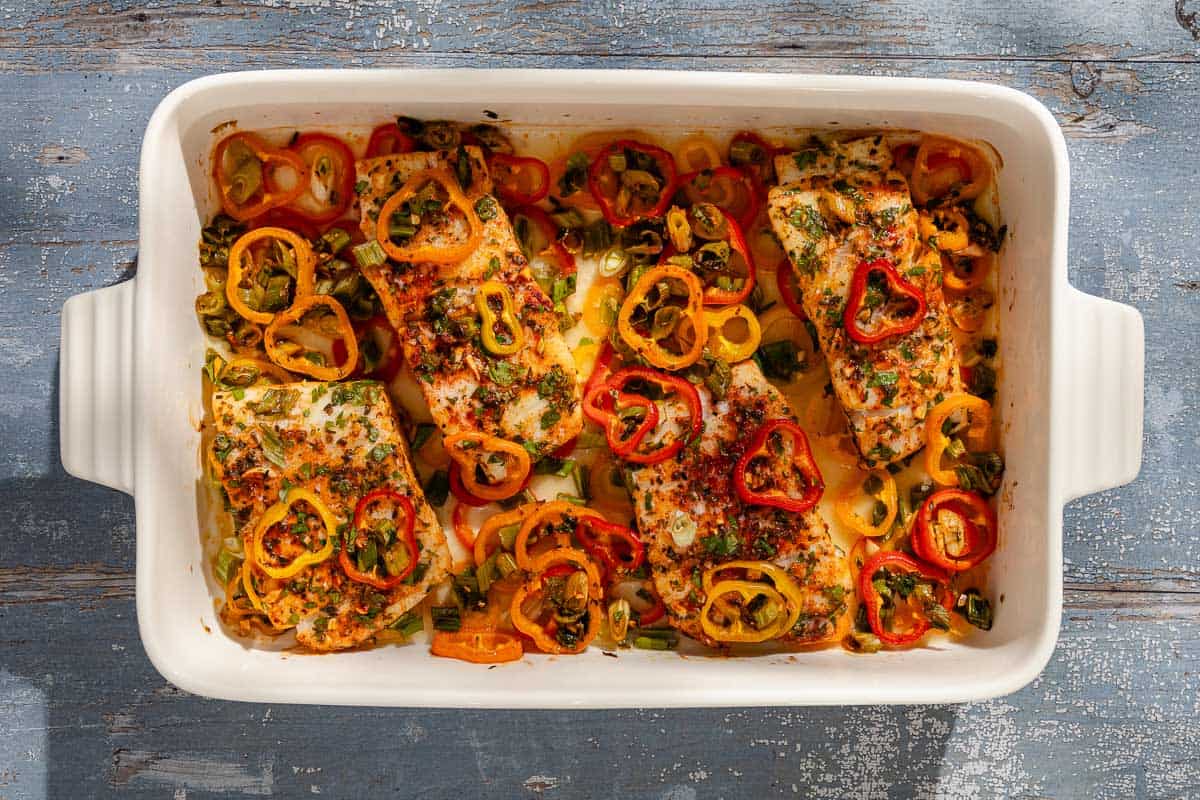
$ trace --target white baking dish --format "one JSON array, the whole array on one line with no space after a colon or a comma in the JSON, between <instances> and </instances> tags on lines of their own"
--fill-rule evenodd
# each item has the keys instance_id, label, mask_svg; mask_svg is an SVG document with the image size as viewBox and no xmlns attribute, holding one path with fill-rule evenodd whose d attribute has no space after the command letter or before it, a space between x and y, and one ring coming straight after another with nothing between
<instances>
[{"instance_id":1,"label":"white baking dish","mask_svg":"<svg viewBox=\"0 0 1200 800\"><path fill-rule=\"evenodd\" d=\"M142 639L152 663L172 683L198 694L239 700L415 706L526 707L713 706L967 701L1009 693L1032 681L1051 656L1059 627L1062 585L1061 518L1064 501L1130 481L1140 468L1144 327L1135 309L1079 293L1067 283L1068 161L1063 137L1048 110L1025 94L991 85L937 80L673 72L397 70L259 72L204 78L177 89L161 103L148 125L140 165L140 264L135 280L72 298L64 307L61 370L61 458L70 473L135 495L137 522L137 610ZM862 657L837 649L738 659L633 651L608 659L597 648L571 658L532 657L494 669L431 657L423 646L391 647L319 657L254 649L220 631L202 557L197 423L201 414L200 372L206 341L191 309L201 285L194 244L210 208L206 159L214 125L236 118L242 128L375 123L398 111L420 117L482 121L485 108L515 122L593 127L640 126L913 128L987 140L1001 153L1000 199L1012 235L1003 254L1000 291L1003 373L999 391L1002 446L1008 465L1000 506L1002 546L992 560L990 593L999 599L995 628L961 643L936 642L928 648Z\"/></svg>"}]
</instances>

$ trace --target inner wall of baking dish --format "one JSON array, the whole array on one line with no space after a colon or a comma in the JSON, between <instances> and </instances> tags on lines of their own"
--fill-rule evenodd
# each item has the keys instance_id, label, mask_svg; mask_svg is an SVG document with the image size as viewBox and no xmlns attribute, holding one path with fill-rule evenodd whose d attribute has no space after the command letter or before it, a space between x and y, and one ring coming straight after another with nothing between
<instances>
[{"instance_id":1,"label":"inner wall of baking dish","mask_svg":"<svg viewBox=\"0 0 1200 800\"><path fill-rule=\"evenodd\" d=\"M877 111L881 104L863 97L862 108L807 107L815 97L799 96L782 107L747 107L655 104L504 102L494 95L477 102L396 100L407 93L398 90L357 102L227 103L202 95L177 114L178 156L186 166L187 184L153 188L186 213L167 230L153 232L171 258L140 265L139 281L153 298L140 297L138 312L152 311L186 347L138 362L160 364L170 398L154 428L163 431L155 476L158 519L139 529L139 537L155 536L155 588L165 599L157 619L169 630L172 654L190 661L184 668L212 693L246 697L414 704L480 705L654 703L754 702L754 692L742 696L726 682L735 669L740 679L788 681L779 702L819 702L859 691L876 700L897 680L935 697L948 677L1001 680L1006 672L1018 669L1047 623L1046 610L1053 606L1046 578L1057 570L1057 510L1048 496L1051 257L1055 219L1048 177L1054 171L1048 147L1001 121L953 111ZM200 530L213 522L195 517L193 498L202 490L198 435L192 427L201 412L199 371L208 343L190 311L195 295L203 289L193 246L202 223L214 210L207 167L214 127L236 119L239 129L327 126L345 128L378 124L396 113L469 122L495 121L582 129L641 127L716 131L749 128L910 128L990 141L1006 162L998 177L1002 212L1011 234L1001 258L1000 316L1001 371L998 412L1007 472L1000 499L1001 546L992 563L989 588L997 606L995 628L958 644L937 638L929 648L860 658L836 648L800 654L733 659L631 651L609 660L595 649L573 658L528 657L524 663L490 670L443 660L431 665L425 646L393 647L320 657L268 652L223 634L207 581ZM421 682L434 674L451 680L451 692ZM536 684L515 680L533 664L540 674ZM408 685L422 684L423 696L395 694ZM628 684L630 670L636 672L641 688L635 693ZM456 676L471 684L470 693L452 685ZM820 687L792 681L820 676ZM581 697L576 690L584 679L592 691ZM520 690L522 697L494 693L509 688ZM353 98L353 92L333 92L330 97ZM138 484L139 505L148 493ZM162 338L142 343L153 349Z\"/></svg>"}]
</instances>

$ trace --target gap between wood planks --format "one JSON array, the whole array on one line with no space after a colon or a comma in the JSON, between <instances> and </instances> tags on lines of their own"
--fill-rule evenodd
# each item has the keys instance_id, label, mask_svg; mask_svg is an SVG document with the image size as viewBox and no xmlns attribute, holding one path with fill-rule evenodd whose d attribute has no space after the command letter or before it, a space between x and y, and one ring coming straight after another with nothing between
<instances>
[{"instance_id":1,"label":"gap between wood planks","mask_svg":"<svg viewBox=\"0 0 1200 800\"><path fill-rule=\"evenodd\" d=\"M258 62L251 56L264 55L269 61L294 63L300 68L312 62L335 69L340 64L352 67L372 66L387 67L378 62L400 57L406 62L396 66L417 67L422 60L442 58L541 59L595 59L598 65L613 59L640 59L655 62L675 63L698 60L741 63L752 62L856 61L868 65L896 62L959 61L964 62L1133 64L1200 65L1200 55L1170 54L1146 54L1121 57L1107 53L1067 52L1050 55L1018 55L998 53L962 54L900 54L804 52L799 47L780 46L773 49L784 52L709 53L702 49L689 53L658 53L648 44L645 50L613 51L492 50L486 49L441 50L392 47L362 51L352 56L338 56L329 51L272 48L259 51L252 47L200 44L188 47L119 46L100 48L66 45L40 45L32 47L0 44L0 54L69 54L75 62L33 70L60 73L92 69L84 56L102 57L112 73L125 72L141 67L179 68L193 63L185 57L191 53L228 54L228 69L247 69ZM126 59L140 54L171 55L176 56L157 64L152 61L112 62L113 55ZM0 55L0 70L27 71L18 65L6 64ZM570 68L588 68L573 64Z\"/></svg>"}]
</instances>

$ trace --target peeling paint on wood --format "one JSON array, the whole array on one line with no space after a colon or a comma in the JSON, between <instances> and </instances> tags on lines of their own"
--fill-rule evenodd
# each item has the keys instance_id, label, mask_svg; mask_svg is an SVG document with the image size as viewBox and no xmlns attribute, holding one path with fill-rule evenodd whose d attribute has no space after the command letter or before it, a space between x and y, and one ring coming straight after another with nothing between
<instances>
[{"instance_id":1,"label":"peeling paint on wood","mask_svg":"<svg viewBox=\"0 0 1200 800\"><path fill-rule=\"evenodd\" d=\"M1200 796L1200 393L1199 205L1200 7L1195 0L1121 3L937 3L930 0L699 3L433 0L160 0L63 0L54 4L0 1L0 304L0 520L0 797L379 796L621 797L684 800L713 797L1176 798ZM1045 102L1065 130L1072 163L1070 278L1078 288L1138 306L1146 320L1146 419L1143 475L1130 487L1075 501L1064 513L1065 590L1062 637L1044 676L1010 698L952 707L519 713L257 706L201 700L162 682L138 641L133 595L133 506L128 497L66 477L57 457L57 342L60 307L69 295L118 282L136 271L137 163L142 131L156 103L174 87L208 72L297 66L586 67L750 70L961 78L1013 85Z\"/></svg>"}]
</instances>

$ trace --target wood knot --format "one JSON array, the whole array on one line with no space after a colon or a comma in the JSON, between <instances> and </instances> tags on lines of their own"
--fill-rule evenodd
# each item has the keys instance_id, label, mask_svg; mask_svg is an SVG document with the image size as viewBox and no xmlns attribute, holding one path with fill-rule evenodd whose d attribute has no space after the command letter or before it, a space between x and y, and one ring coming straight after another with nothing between
<instances>
[{"instance_id":1,"label":"wood knot","mask_svg":"<svg viewBox=\"0 0 1200 800\"><path fill-rule=\"evenodd\" d=\"M1200 11L1189 8L1189 6L1200 7L1200 3L1193 4L1188 0L1176 0L1175 7L1175 16L1178 23L1181 27L1191 35L1194 40L1200 41Z\"/></svg>"},{"instance_id":2,"label":"wood knot","mask_svg":"<svg viewBox=\"0 0 1200 800\"><path fill-rule=\"evenodd\" d=\"M1088 62L1072 62L1070 73L1073 91L1082 99L1087 99L1093 94L1100 78L1099 71Z\"/></svg>"}]
</instances>

